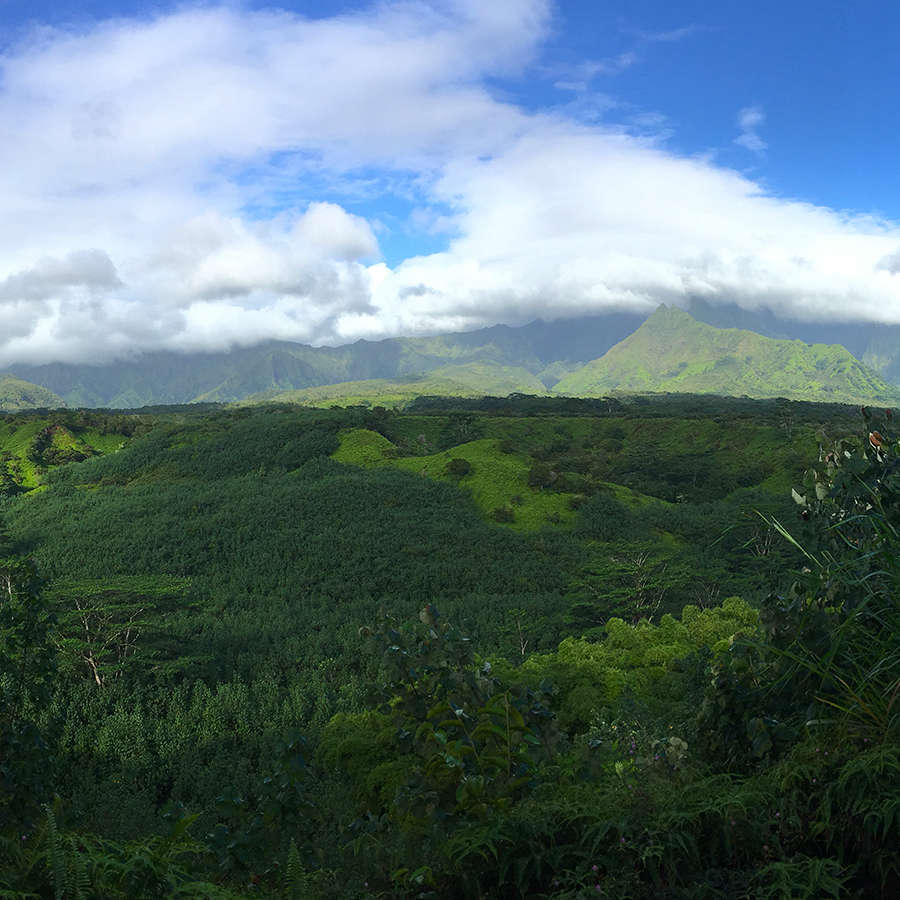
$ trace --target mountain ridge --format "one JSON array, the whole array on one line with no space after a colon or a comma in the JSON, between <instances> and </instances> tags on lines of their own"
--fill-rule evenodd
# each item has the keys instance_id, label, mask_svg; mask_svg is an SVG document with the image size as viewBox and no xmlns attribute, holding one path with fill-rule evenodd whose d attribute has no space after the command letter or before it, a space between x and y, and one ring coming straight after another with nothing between
<instances>
[{"instance_id":1,"label":"mountain ridge","mask_svg":"<svg viewBox=\"0 0 900 900\"><path fill-rule=\"evenodd\" d=\"M228 352L183 354L170 351L151 352L138 358L99 365L55 363L40 365L15 364L9 369L19 377L54 390L72 407L134 408L145 405L240 401L257 394L304 389L345 382L427 375L430 371L455 364L479 363L523 368L550 387L561 376L605 351L638 327L645 316L624 312L613 312L598 316L530 323L519 327L498 325L476 331L423 337L397 338L318 348L287 341L269 341L249 348L235 348Z\"/></svg>"},{"instance_id":2,"label":"mountain ridge","mask_svg":"<svg viewBox=\"0 0 900 900\"><path fill-rule=\"evenodd\" d=\"M798 339L769 337L751 329L727 327L728 321L752 322L771 334L795 334L802 323L778 319L773 313L698 303L689 306L697 314L665 305L650 316L621 312L513 326L499 325L470 332L358 342L337 347L315 347L288 341L271 341L218 353L153 352L133 359L104 364L12 365L11 374L52 392L57 402L71 407L120 408L205 402L400 403L417 394L468 396L510 393L563 393L586 396L617 391L715 393L764 397L777 396L845 402L896 402L898 391L863 363L875 361L900 379L900 351L889 328L879 340L860 325L843 343L810 344ZM831 325L809 325L824 337L837 333ZM847 344L866 351L864 362L850 353ZM612 361L599 368L599 360L618 346ZM673 358L676 346L682 347L682 358ZM653 367L664 358L669 368ZM631 353L636 340L643 347Z\"/></svg>"},{"instance_id":3,"label":"mountain ridge","mask_svg":"<svg viewBox=\"0 0 900 900\"><path fill-rule=\"evenodd\" d=\"M601 356L561 379L553 391L578 396L600 396L614 392L667 392L708 393L765 398L770 397L837 402L876 402L892 404L900 401L900 391L856 359L845 347L835 344L808 344L800 340L771 339L745 329L717 328L699 321L683 309L662 305L633 333Z\"/></svg>"},{"instance_id":4,"label":"mountain ridge","mask_svg":"<svg viewBox=\"0 0 900 900\"><path fill-rule=\"evenodd\" d=\"M6 412L42 408L60 408L66 405L62 398L43 386L29 382L10 373L0 372L0 411Z\"/></svg>"}]
</instances>

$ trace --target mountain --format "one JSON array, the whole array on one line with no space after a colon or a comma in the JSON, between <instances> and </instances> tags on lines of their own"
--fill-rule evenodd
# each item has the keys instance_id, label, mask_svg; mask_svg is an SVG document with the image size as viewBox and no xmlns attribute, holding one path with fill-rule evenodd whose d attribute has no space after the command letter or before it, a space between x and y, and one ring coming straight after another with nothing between
<instances>
[{"instance_id":1,"label":"mountain","mask_svg":"<svg viewBox=\"0 0 900 900\"><path fill-rule=\"evenodd\" d=\"M900 384L900 326L880 325L873 328L873 334L860 357L865 364L881 373L884 378L891 383Z\"/></svg>"},{"instance_id":2,"label":"mountain","mask_svg":"<svg viewBox=\"0 0 900 900\"><path fill-rule=\"evenodd\" d=\"M839 344L891 384L900 384L900 325L866 322L815 322L780 316L768 309L746 310L735 304L712 304L694 297L686 308L695 319L718 328L739 328L752 331L767 337L782 339L799 339L809 343Z\"/></svg>"},{"instance_id":3,"label":"mountain","mask_svg":"<svg viewBox=\"0 0 900 900\"><path fill-rule=\"evenodd\" d=\"M231 402L256 395L310 388L342 382L419 377L447 366L481 364L522 369L538 380L529 382L534 389L552 386L560 377L599 355L636 329L646 316L634 313L615 312L597 316L547 322L539 321L518 328L501 325L466 333L358 342L344 346L316 348L288 341L272 341L223 353L193 353L159 352L101 365L80 364L16 365L11 370L19 377L44 386L62 396L69 406L122 408L207 401Z\"/></svg>"},{"instance_id":4,"label":"mountain","mask_svg":"<svg viewBox=\"0 0 900 900\"><path fill-rule=\"evenodd\" d=\"M597 396L613 392L672 392L711 393L736 396L773 397L840 402L875 402L889 404L900 403L900 391L854 358L846 348L835 344L807 344L799 340L777 340L737 328L717 328L698 321L680 308L662 306L633 333L602 356L559 380L553 392L578 396Z\"/></svg>"},{"instance_id":5,"label":"mountain","mask_svg":"<svg viewBox=\"0 0 900 900\"><path fill-rule=\"evenodd\" d=\"M872 368L900 380L900 330L882 326L840 326L783 319L769 312L691 302L695 316L674 307L662 307L651 316L620 312L556 321L538 321L519 327L500 325L471 332L422 337L364 341L338 347L313 347L289 341L274 341L220 353L159 352L100 365L78 364L14 365L12 375L46 389L48 394L12 404L121 408L197 402L280 401L327 405L363 402L398 403L422 394L454 396L561 393L591 397L615 391L645 392L670 391L841 401L899 402L900 393ZM831 340L808 344L814 335ZM720 327L735 322L752 328ZM869 367L851 354L850 345Z\"/></svg>"},{"instance_id":6,"label":"mountain","mask_svg":"<svg viewBox=\"0 0 900 900\"><path fill-rule=\"evenodd\" d=\"M468 363L441 367L421 376L399 377L395 379L372 379L346 382L288 391L270 391L249 396L243 403L287 402L313 406L349 405L367 402L386 404L399 404L423 396L462 397L496 396L505 397L512 393L547 394L547 388L537 377L523 368L487 363Z\"/></svg>"},{"instance_id":7,"label":"mountain","mask_svg":"<svg viewBox=\"0 0 900 900\"><path fill-rule=\"evenodd\" d=\"M0 373L0 411L13 411L37 408L59 408L65 406L63 399L48 389L39 385L28 382L8 373Z\"/></svg>"}]
</instances>

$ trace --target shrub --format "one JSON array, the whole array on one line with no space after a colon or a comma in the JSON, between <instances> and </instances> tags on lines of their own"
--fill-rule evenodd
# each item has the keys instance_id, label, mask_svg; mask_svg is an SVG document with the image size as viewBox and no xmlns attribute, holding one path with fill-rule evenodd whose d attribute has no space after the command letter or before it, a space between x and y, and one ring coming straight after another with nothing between
<instances>
[{"instance_id":1,"label":"shrub","mask_svg":"<svg viewBox=\"0 0 900 900\"><path fill-rule=\"evenodd\" d=\"M459 479L472 473L472 465L468 460L460 458L451 458L447 464L446 469L446 474L451 477Z\"/></svg>"},{"instance_id":2,"label":"shrub","mask_svg":"<svg viewBox=\"0 0 900 900\"><path fill-rule=\"evenodd\" d=\"M546 463L535 463L529 472L528 479L529 486L539 488L547 487L554 483L558 477L556 472Z\"/></svg>"},{"instance_id":3,"label":"shrub","mask_svg":"<svg viewBox=\"0 0 900 900\"><path fill-rule=\"evenodd\" d=\"M583 536L603 541L625 540L637 537L648 530L648 526L640 521L633 510L628 508L613 495L606 492L599 492L581 504L576 529Z\"/></svg>"},{"instance_id":4,"label":"shrub","mask_svg":"<svg viewBox=\"0 0 900 900\"><path fill-rule=\"evenodd\" d=\"M491 515L494 521L502 523L510 523L514 521L515 517L512 508L503 506L494 508Z\"/></svg>"}]
</instances>

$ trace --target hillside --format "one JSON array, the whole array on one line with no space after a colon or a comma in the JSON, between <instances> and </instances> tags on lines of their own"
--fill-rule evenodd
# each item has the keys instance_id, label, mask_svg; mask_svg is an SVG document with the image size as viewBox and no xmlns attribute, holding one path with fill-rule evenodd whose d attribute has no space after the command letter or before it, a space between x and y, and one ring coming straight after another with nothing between
<instances>
[{"instance_id":1,"label":"hillside","mask_svg":"<svg viewBox=\"0 0 900 900\"><path fill-rule=\"evenodd\" d=\"M438 368L424 375L393 379L373 379L343 382L291 391L269 391L252 395L244 401L245 405L270 402L288 402L306 406L352 405L366 403L401 405L421 396L462 397L499 396L504 397L512 393L545 394L547 389L538 378L524 368L486 363L469 363Z\"/></svg>"},{"instance_id":2,"label":"hillside","mask_svg":"<svg viewBox=\"0 0 900 900\"><path fill-rule=\"evenodd\" d=\"M8 373L0 373L0 411L15 411L27 409L46 408L59 408L65 406L63 399L48 389L39 385L28 382Z\"/></svg>"},{"instance_id":3,"label":"hillside","mask_svg":"<svg viewBox=\"0 0 900 900\"><path fill-rule=\"evenodd\" d=\"M735 304L711 304L693 297L687 309L695 319L718 328L738 328L752 331L770 338L802 340L808 343L841 345L869 368L875 371L891 384L900 384L900 325L865 321L856 322L810 321L776 315L771 309L745 310Z\"/></svg>"},{"instance_id":4,"label":"hillside","mask_svg":"<svg viewBox=\"0 0 900 900\"><path fill-rule=\"evenodd\" d=\"M890 707L898 648L896 544L881 541L864 519L869 497L894 502L883 476L897 465L894 439L876 456L852 438L859 412L833 405L682 396L636 398L576 415L561 398L512 398L496 416L492 404L430 415L366 409L235 408L132 414L72 412L0 415L0 450L33 462L40 481L17 485L0 504L0 573L14 601L4 603L0 667L30 687L27 719L0 702L4 766L16 776L0 799L0 892L5 896L75 896L55 889L72 870L92 897L279 898L460 897L688 897L707 884L709 897L782 897L796 880L808 896L896 896L893 882L880 891L878 865L896 863L900 760ZM790 487L808 489L823 427L828 427L867 488L840 536L833 534L840 498L795 505ZM809 559L778 533L783 522L802 547L826 547L836 565L798 572ZM780 600L800 577L810 606ZM3 553L29 552L46 586L42 599L29 562ZM887 417L865 421L889 435ZM373 830L350 842L358 822ZM16 682L3 677L4 701ZM848 890L831 890L839 872ZM483 851L497 833L497 853Z\"/></svg>"},{"instance_id":5,"label":"hillside","mask_svg":"<svg viewBox=\"0 0 900 900\"><path fill-rule=\"evenodd\" d=\"M0 498L17 495L45 485L50 472L58 467L114 452L125 446L135 431L136 423L123 417L58 411L50 414L28 412L0 415Z\"/></svg>"},{"instance_id":6,"label":"hillside","mask_svg":"<svg viewBox=\"0 0 900 900\"><path fill-rule=\"evenodd\" d=\"M78 364L14 365L14 374L56 392L72 407L129 408L149 405L239 401L255 395L271 396L277 393L348 382L418 378L445 367L479 364L520 369L532 375L530 392L541 392L565 374L602 353L633 331L645 317L635 313L613 312L595 316L549 322L538 321L519 327L499 325L470 332L424 337L397 338L373 342L364 340L338 347L313 347L289 341L271 341L251 347L237 347L223 353L194 353L158 352L103 364ZM475 388L474 393L497 392L489 385Z\"/></svg>"},{"instance_id":7,"label":"hillside","mask_svg":"<svg viewBox=\"0 0 900 900\"><path fill-rule=\"evenodd\" d=\"M778 340L740 329L721 329L699 322L679 308L661 306L641 327L602 356L559 380L553 391L578 396L596 396L612 392L686 392L758 397L785 397L795 399L896 404L900 399L900 392L852 356L846 349L838 345L808 344L798 340Z\"/></svg>"}]
</instances>

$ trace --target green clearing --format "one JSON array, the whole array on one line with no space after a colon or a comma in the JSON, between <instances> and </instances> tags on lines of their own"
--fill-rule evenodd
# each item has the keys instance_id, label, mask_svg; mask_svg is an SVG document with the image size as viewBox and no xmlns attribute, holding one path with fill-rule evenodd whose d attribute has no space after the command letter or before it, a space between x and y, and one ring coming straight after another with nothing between
<instances>
[{"instance_id":1,"label":"green clearing","mask_svg":"<svg viewBox=\"0 0 900 900\"><path fill-rule=\"evenodd\" d=\"M561 516L565 511L566 495L553 497L529 489L527 482L528 464L526 459L513 454L502 454L495 439L478 439L432 455L396 459L397 467L408 472L436 479L451 478L446 472L451 459L463 459L471 465L471 473L457 479L460 485L470 491L480 509L487 513L497 508L516 506L516 521L509 524L530 528L538 527L547 521L547 515L555 512ZM522 502L515 501L518 496Z\"/></svg>"},{"instance_id":2,"label":"green clearing","mask_svg":"<svg viewBox=\"0 0 900 900\"><path fill-rule=\"evenodd\" d=\"M140 424L139 417L115 416L78 411L59 410L49 413L40 411L0 414L0 494L27 492L45 486L50 472L59 466L117 452L126 446L138 427L148 428L147 422Z\"/></svg>"},{"instance_id":3,"label":"green clearing","mask_svg":"<svg viewBox=\"0 0 900 900\"><path fill-rule=\"evenodd\" d=\"M32 488L41 483L37 465L29 457L29 451L37 434L45 425L44 421L36 418L18 425L15 421L0 421L0 453L4 457L7 474L19 485L26 488Z\"/></svg>"},{"instance_id":4,"label":"green clearing","mask_svg":"<svg viewBox=\"0 0 900 900\"><path fill-rule=\"evenodd\" d=\"M370 468L391 467L440 481L455 482L470 492L478 507L486 517L493 517L497 509L507 510L512 519L506 522L502 514L498 522L512 529L532 531L548 526L573 525L576 517L572 502L576 494L569 492L551 491L530 486L528 478L533 462L527 455L504 452L499 439L485 438L459 444L447 450L419 456L400 456L398 447L379 433L366 429L351 429L340 434L340 446L331 457L336 461ZM661 502L620 485L601 482L599 486L612 492L619 501L631 507L639 507ZM454 476L447 469L452 459L462 459L469 463L471 471L461 477ZM536 429L539 437L543 429ZM491 423L499 430L498 423Z\"/></svg>"}]
</instances>

